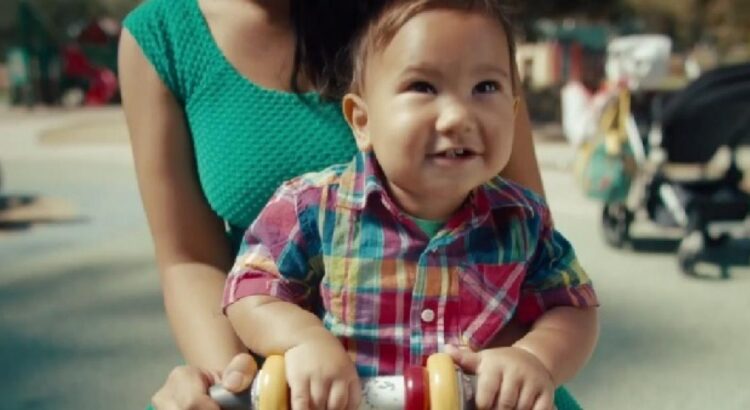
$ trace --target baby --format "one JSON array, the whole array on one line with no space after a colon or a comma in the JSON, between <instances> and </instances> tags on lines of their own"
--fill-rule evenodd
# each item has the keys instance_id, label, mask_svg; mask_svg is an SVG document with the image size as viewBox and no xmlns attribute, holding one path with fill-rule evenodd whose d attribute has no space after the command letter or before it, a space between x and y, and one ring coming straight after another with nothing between
<instances>
[{"instance_id":1,"label":"baby","mask_svg":"<svg viewBox=\"0 0 750 410\"><path fill-rule=\"evenodd\" d=\"M477 374L476 406L482 408L552 409L555 387L573 377L588 360L597 338L596 295L570 244L553 228L549 210L541 197L498 176L509 161L512 146L517 98L511 30L498 1L436 0L390 1L358 40L351 92L343 99L343 110L360 151L351 162L296 178L282 186L249 228L225 287L224 310L244 343L259 355L284 354L293 409L355 409L360 399L359 376L401 374L407 366L420 365L431 354L444 350L466 371ZM513 320L530 326L529 332L510 346L494 347L493 339Z\"/></svg>"}]
</instances>

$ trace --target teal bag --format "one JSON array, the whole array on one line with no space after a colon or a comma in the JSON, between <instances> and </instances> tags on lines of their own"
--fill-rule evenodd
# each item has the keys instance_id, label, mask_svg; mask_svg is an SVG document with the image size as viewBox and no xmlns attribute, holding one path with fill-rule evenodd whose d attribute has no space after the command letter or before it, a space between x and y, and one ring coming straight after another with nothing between
<instances>
[{"instance_id":1,"label":"teal bag","mask_svg":"<svg viewBox=\"0 0 750 410\"><path fill-rule=\"evenodd\" d=\"M613 101L604 108L600 121L601 137L593 141L585 143L579 150L575 165L575 173L586 196L608 203L617 202L624 202L627 197L636 169L636 163L634 154L628 140L626 129L626 122L630 114L630 98L628 90L621 90Z\"/></svg>"},{"instance_id":2,"label":"teal bag","mask_svg":"<svg viewBox=\"0 0 750 410\"><path fill-rule=\"evenodd\" d=\"M620 148L622 152L615 154L609 153L604 143L600 143L593 146L580 176L585 194L591 198L600 200L606 203L619 202L624 202L630 189L635 166L634 156L628 144Z\"/></svg>"}]
</instances>

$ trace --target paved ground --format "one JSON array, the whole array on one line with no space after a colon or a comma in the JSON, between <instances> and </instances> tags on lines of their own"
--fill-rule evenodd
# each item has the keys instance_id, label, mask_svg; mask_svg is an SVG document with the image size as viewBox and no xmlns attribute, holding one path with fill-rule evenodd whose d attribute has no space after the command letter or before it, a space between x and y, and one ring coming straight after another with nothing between
<instances>
[{"instance_id":1,"label":"paved ground","mask_svg":"<svg viewBox=\"0 0 750 410\"><path fill-rule=\"evenodd\" d=\"M0 387L0 408L19 409L141 408L172 366L181 360L172 344L163 312L149 237L138 198L120 111L113 109L67 112L51 111L34 113L0 112L0 160L3 194L44 198L36 212L37 219L57 208L56 221L0 230ZM571 239L595 281L601 300L602 337L591 363L570 386L587 409L750 409L750 319L750 268L735 268L731 280L700 280L679 275L669 241L650 241L662 250L616 251L605 247L598 233L598 205L581 197L567 169L571 152L563 145L540 138L539 151L548 193L559 228Z\"/></svg>"}]
</instances>

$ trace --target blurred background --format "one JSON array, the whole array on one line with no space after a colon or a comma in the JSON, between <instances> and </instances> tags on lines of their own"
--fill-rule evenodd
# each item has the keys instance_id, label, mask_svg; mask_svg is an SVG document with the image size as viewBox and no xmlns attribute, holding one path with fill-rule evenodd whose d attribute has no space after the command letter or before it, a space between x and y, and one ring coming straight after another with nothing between
<instances>
[{"instance_id":1,"label":"blurred background","mask_svg":"<svg viewBox=\"0 0 750 410\"><path fill-rule=\"evenodd\" d=\"M602 332L599 345L589 365L569 387L586 409L750 409L750 245L750 199L750 93L750 0L524 1L518 10L518 64L532 119L536 146L548 197L559 229L572 241L600 296ZM122 18L140 2L135 0L3 0L0 11L0 409L143 408L173 366L182 363L165 320L151 242L138 195L124 120L119 104L116 57Z\"/></svg>"}]
</instances>

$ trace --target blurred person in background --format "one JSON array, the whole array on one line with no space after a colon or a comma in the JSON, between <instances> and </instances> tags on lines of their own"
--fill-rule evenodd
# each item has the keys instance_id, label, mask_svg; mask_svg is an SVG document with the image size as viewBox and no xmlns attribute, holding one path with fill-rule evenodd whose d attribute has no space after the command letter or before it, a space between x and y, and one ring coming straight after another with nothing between
<instances>
[{"instance_id":1,"label":"blurred person in background","mask_svg":"<svg viewBox=\"0 0 750 410\"><path fill-rule=\"evenodd\" d=\"M212 384L220 383L233 392L248 387L257 367L221 312L222 289L244 231L280 183L296 175L348 160L356 150L340 110L340 98L348 82L347 45L365 18L375 12L383 2L358 2L337 0L147 0L125 18L119 53L120 83L141 195L154 241L166 311L176 342L187 364L175 367L151 400L155 408L219 408L206 393ZM502 175L537 192L543 193L525 102L521 99L514 134L514 152ZM525 330L516 324L503 331L507 344L519 338Z\"/></svg>"},{"instance_id":2,"label":"blurred person in background","mask_svg":"<svg viewBox=\"0 0 750 410\"><path fill-rule=\"evenodd\" d=\"M611 96L611 92L604 82L604 71L602 57L595 55L588 55L583 58L580 73L565 84L561 90L562 118L563 133L570 144L576 148L585 142L594 138L599 130L599 117L604 106Z\"/></svg>"}]
</instances>

